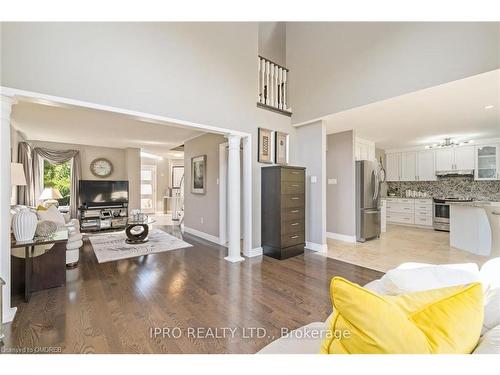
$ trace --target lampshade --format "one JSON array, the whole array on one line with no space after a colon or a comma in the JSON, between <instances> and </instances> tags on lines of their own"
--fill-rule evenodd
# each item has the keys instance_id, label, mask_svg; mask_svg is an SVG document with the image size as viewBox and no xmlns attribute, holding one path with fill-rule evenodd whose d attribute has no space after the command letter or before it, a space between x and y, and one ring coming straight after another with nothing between
<instances>
[{"instance_id":1,"label":"lampshade","mask_svg":"<svg viewBox=\"0 0 500 375\"><path fill-rule=\"evenodd\" d=\"M39 198L39 200L58 199L59 199L63 198L61 194L58 189L54 188L45 188Z\"/></svg>"},{"instance_id":2,"label":"lampshade","mask_svg":"<svg viewBox=\"0 0 500 375\"><path fill-rule=\"evenodd\" d=\"M25 186L27 185L25 176L24 171L23 164L21 163L11 163L11 185L14 186Z\"/></svg>"}]
</instances>

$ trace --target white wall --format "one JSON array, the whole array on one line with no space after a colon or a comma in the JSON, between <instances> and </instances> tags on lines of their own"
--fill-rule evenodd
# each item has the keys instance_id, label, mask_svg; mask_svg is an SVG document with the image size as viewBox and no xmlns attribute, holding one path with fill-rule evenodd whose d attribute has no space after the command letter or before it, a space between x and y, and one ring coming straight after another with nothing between
<instances>
[{"instance_id":1,"label":"white wall","mask_svg":"<svg viewBox=\"0 0 500 375\"><path fill-rule=\"evenodd\" d=\"M297 146L298 151L297 156L300 166L306 167L306 241L317 245L309 248L316 250L326 251L326 193L325 186L326 182L325 178L326 134L326 129L323 121L319 121L312 124L300 127L297 131L297 137L302 140ZM313 176L317 179L315 183L311 179Z\"/></svg>"},{"instance_id":2,"label":"white wall","mask_svg":"<svg viewBox=\"0 0 500 375\"><path fill-rule=\"evenodd\" d=\"M259 55L280 65L286 67L286 22L260 22L258 27L259 35Z\"/></svg>"},{"instance_id":3,"label":"white wall","mask_svg":"<svg viewBox=\"0 0 500 375\"><path fill-rule=\"evenodd\" d=\"M251 133L253 144L253 247L260 247L260 166L256 160L257 130L259 126L290 133L291 159L295 163L296 142L295 131L288 117L256 108L257 86L258 22L240 23L2 23L1 79L4 86L59 96L127 109Z\"/></svg>"},{"instance_id":4,"label":"white wall","mask_svg":"<svg viewBox=\"0 0 500 375\"><path fill-rule=\"evenodd\" d=\"M287 22L286 37L287 67L291 70L289 88L290 102L294 112L293 123L299 123L340 111L496 69L500 68L500 23L425 23L377 22L373 23L347 22Z\"/></svg>"}]
</instances>

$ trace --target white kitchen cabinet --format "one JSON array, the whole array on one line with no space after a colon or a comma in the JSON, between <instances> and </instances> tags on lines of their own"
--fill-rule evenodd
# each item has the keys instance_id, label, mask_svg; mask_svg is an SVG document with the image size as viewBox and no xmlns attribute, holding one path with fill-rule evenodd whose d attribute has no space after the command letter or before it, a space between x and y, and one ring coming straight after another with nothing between
<instances>
[{"instance_id":1,"label":"white kitchen cabinet","mask_svg":"<svg viewBox=\"0 0 500 375\"><path fill-rule=\"evenodd\" d=\"M401 153L388 153L390 154L386 154L386 181L400 181L401 175Z\"/></svg>"},{"instance_id":2,"label":"white kitchen cabinet","mask_svg":"<svg viewBox=\"0 0 500 375\"><path fill-rule=\"evenodd\" d=\"M450 148L435 150L435 167L436 171L466 170L470 170L474 169L474 146L462 146Z\"/></svg>"},{"instance_id":3,"label":"white kitchen cabinet","mask_svg":"<svg viewBox=\"0 0 500 375\"><path fill-rule=\"evenodd\" d=\"M417 152L402 152L401 155L401 181L414 181L418 178L416 176L417 174Z\"/></svg>"},{"instance_id":4,"label":"white kitchen cabinet","mask_svg":"<svg viewBox=\"0 0 500 375\"><path fill-rule=\"evenodd\" d=\"M373 142L356 137L355 140L355 160L365 160L374 161L375 159L375 145Z\"/></svg>"},{"instance_id":5,"label":"white kitchen cabinet","mask_svg":"<svg viewBox=\"0 0 500 375\"><path fill-rule=\"evenodd\" d=\"M385 206L386 219L387 223L396 224L412 225L421 227L432 228L432 220L433 206L432 199L424 198L417 199L407 198L385 198L386 203Z\"/></svg>"},{"instance_id":6,"label":"white kitchen cabinet","mask_svg":"<svg viewBox=\"0 0 500 375\"><path fill-rule=\"evenodd\" d=\"M474 146L463 146L461 147L456 147L453 149L454 153L454 170L473 170L475 161L474 160Z\"/></svg>"},{"instance_id":7,"label":"white kitchen cabinet","mask_svg":"<svg viewBox=\"0 0 500 375\"><path fill-rule=\"evenodd\" d=\"M453 149L438 149L440 150L435 150L435 170L438 171L446 171L453 170L454 158L454 154Z\"/></svg>"},{"instance_id":8,"label":"white kitchen cabinet","mask_svg":"<svg viewBox=\"0 0 500 375\"><path fill-rule=\"evenodd\" d=\"M499 164L500 154L500 145L496 144L491 145L483 145L475 147L475 180L495 180L500 179L500 168Z\"/></svg>"},{"instance_id":9,"label":"white kitchen cabinet","mask_svg":"<svg viewBox=\"0 0 500 375\"><path fill-rule=\"evenodd\" d=\"M434 151L430 150L426 151L419 151L417 154L417 179L420 181L434 181L437 179L435 173L435 156Z\"/></svg>"}]
</instances>

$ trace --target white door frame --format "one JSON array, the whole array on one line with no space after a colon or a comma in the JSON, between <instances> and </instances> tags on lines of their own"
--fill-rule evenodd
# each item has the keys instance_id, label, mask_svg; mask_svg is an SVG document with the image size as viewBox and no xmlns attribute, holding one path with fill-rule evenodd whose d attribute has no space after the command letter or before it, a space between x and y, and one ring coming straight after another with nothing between
<instances>
[{"instance_id":1,"label":"white door frame","mask_svg":"<svg viewBox=\"0 0 500 375\"><path fill-rule=\"evenodd\" d=\"M242 137L243 149L243 176L242 187L244 199L243 228L243 254L250 256L256 249L252 249L252 154L252 134L245 132L203 124L137 111L63 97L2 86L0 86L2 116L10 116L10 102L14 103L18 99L30 101L41 104L71 107L81 107L126 115L142 121L152 121L160 125L172 125L225 135L238 135ZM0 249L0 259L7 261L1 265L1 276L7 279L3 295L4 310L3 314L4 322L12 321L16 310L11 308L10 291L10 246L8 242L8 236L10 232L8 217L10 204L5 207L1 203L0 222L0 233L3 237ZM11 189L4 189L3 185L10 184L10 174L8 178L2 178L2 184L0 202L6 201L10 202ZM10 153L0 153L0 165L5 166L2 173L8 173L10 165ZM10 152L10 133L8 137L1 137L2 149L5 145ZM9 108L9 113L2 107ZM8 130L3 129L6 136Z\"/></svg>"}]
</instances>

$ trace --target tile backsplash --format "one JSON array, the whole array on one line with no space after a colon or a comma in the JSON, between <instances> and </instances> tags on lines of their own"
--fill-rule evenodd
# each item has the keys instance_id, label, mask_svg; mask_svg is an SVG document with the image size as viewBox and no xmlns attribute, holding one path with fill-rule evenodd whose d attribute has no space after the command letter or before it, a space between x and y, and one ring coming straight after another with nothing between
<instances>
[{"instance_id":1,"label":"tile backsplash","mask_svg":"<svg viewBox=\"0 0 500 375\"><path fill-rule=\"evenodd\" d=\"M404 196L406 190L412 190L419 191L426 194L431 197L469 197L475 200L485 200L500 201L500 180L492 181L476 181L471 177L442 177L435 181L413 181L387 182L387 193L394 193L400 197Z\"/></svg>"}]
</instances>

